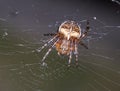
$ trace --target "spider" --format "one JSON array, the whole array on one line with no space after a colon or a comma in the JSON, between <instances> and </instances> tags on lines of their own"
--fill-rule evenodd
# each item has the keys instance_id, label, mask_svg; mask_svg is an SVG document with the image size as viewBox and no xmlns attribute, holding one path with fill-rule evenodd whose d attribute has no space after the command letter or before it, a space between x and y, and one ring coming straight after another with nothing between
<instances>
[{"instance_id":1,"label":"spider","mask_svg":"<svg viewBox=\"0 0 120 91\"><path fill-rule=\"evenodd\" d=\"M81 33L81 29L79 25L74 21L66 20L68 21L65 21L59 26L58 31L55 35L53 34L49 34L52 36L55 36L48 41L48 42L43 45L39 51L39 52L47 46L49 45L47 44L53 43L46 53L43 57L42 60L42 64L45 65L45 60L47 56L48 56L52 49L53 48L55 47L56 51L57 49L58 55L65 55L69 56L68 65L69 68L71 63L73 53L75 56L75 62L77 66L78 64L78 44L79 44L86 48L87 50L88 48L82 41L83 37L84 39L86 35L87 37L88 32L90 28L89 25L89 21L87 21L86 29L84 33Z\"/></svg>"}]
</instances>

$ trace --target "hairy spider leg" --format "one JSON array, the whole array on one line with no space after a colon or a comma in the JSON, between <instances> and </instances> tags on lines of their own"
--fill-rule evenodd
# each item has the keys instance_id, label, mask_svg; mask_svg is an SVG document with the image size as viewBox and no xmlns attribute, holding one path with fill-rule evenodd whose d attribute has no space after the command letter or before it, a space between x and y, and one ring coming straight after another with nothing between
<instances>
[{"instance_id":1,"label":"hairy spider leg","mask_svg":"<svg viewBox=\"0 0 120 91\"><path fill-rule=\"evenodd\" d=\"M89 48L81 41L79 42L80 44L81 45L87 49Z\"/></svg>"},{"instance_id":2,"label":"hairy spider leg","mask_svg":"<svg viewBox=\"0 0 120 91\"><path fill-rule=\"evenodd\" d=\"M69 56L68 67L70 67L72 56L72 51L71 49Z\"/></svg>"},{"instance_id":3,"label":"hairy spider leg","mask_svg":"<svg viewBox=\"0 0 120 91\"><path fill-rule=\"evenodd\" d=\"M76 59L76 61L75 62L77 67L78 63L78 49L77 42L75 42L75 54L74 52Z\"/></svg>"},{"instance_id":4,"label":"hairy spider leg","mask_svg":"<svg viewBox=\"0 0 120 91\"><path fill-rule=\"evenodd\" d=\"M59 39L57 39L57 40L48 50L42 59L42 64L45 64L45 62L44 62L47 56L48 56L52 49L55 45Z\"/></svg>"},{"instance_id":5,"label":"hairy spider leg","mask_svg":"<svg viewBox=\"0 0 120 91\"><path fill-rule=\"evenodd\" d=\"M70 42L71 45L69 46L71 47L70 50L68 63L68 67L70 67L71 62L72 58L72 52L73 40L71 44Z\"/></svg>"},{"instance_id":6,"label":"hairy spider leg","mask_svg":"<svg viewBox=\"0 0 120 91\"><path fill-rule=\"evenodd\" d=\"M44 36L55 36L57 34L55 33L46 33L48 34L44 34Z\"/></svg>"},{"instance_id":7,"label":"hairy spider leg","mask_svg":"<svg viewBox=\"0 0 120 91\"><path fill-rule=\"evenodd\" d=\"M55 38L59 35L57 35L55 36L46 43L39 49L38 48L37 52L41 52L42 48L43 49L50 43L55 39L57 39Z\"/></svg>"},{"instance_id":8,"label":"hairy spider leg","mask_svg":"<svg viewBox=\"0 0 120 91\"><path fill-rule=\"evenodd\" d=\"M84 38L88 33L90 28L88 19L87 21L86 30L80 37L80 39Z\"/></svg>"},{"instance_id":9,"label":"hairy spider leg","mask_svg":"<svg viewBox=\"0 0 120 91\"><path fill-rule=\"evenodd\" d=\"M89 25L89 21L87 20L86 30L80 37L80 43L79 41L80 45L81 45L87 49L89 48L81 41L88 33L90 28Z\"/></svg>"}]
</instances>

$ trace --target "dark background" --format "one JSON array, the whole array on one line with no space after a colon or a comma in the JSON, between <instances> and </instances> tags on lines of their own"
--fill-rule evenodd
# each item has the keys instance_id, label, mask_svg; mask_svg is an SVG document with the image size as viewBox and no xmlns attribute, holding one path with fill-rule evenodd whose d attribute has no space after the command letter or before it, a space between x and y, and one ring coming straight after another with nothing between
<instances>
[{"instance_id":1,"label":"dark background","mask_svg":"<svg viewBox=\"0 0 120 91\"><path fill-rule=\"evenodd\" d=\"M0 91L120 91L120 61L119 63L120 57L120 14L120 1L104 0L0 0ZM41 68L39 62L42 58L46 52L45 52L48 47L41 53L34 53L35 50L43 45L44 41L52 37L48 37L42 35L45 33L52 33L56 32L59 26L63 21L68 20L73 20L81 24L82 31L86 26L86 22L80 23L80 21L90 19L90 24L91 30L88 36L84 41L89 47L88 51L82 47L79 47L79 61L80 67L76 68L72 64L72 66L68 71L66 67L68 58L63 56L59 57L54 49L53 50L46 59L48 65L48 69ZM97 17L97 20L94 20L93 17ZM8 35L5 34L8 33Z\"/></svg>"}]
</instances>

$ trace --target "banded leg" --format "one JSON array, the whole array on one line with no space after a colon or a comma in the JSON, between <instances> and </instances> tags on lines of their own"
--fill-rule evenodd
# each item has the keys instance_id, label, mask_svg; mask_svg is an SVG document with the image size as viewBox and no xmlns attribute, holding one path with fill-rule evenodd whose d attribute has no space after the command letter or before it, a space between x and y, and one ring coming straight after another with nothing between
<instances>
[{"instance_id":1,"label":"banded leg","mask_svg":"<svg viewBox=\"0 0 120 91\"><path fill-rule=\"evenodd\" d=\"M57 34L55 33L46 33L48 34L44 34L44 36L55 36Z\"/></svg>"},{"instance_id":2,"label":"banded leg","mask_svg":"<svg viewBox=\"0 0 120 91\"><path fill-rule=\"evenodd\" d=\"M52 45L52 47L48 49L48 50L42 59L42 64L44 67L45 62L44 62L47 56L48 56L52 49L55 45L59 39Z\"/></svg>"},{"instance_id":3,"label":"banded leg","mask_svg":"<svg viewBox=\"0 0 120 91\"><path fill-rule=\"evenodd\" d=\"M68 67L70 67L72 56L72 51L70 51L68 64Z\"/></svg>"},{"instance_id":4,"label":"banded leg","mask_svg":"<svg viewBox=\"0 0 120 91\"><path fill-rule=\"evenodd\" d=\"M70 47L71 47L69 55L68 66L69 68L71 63L72 57L72 50L73 42L72 40Z\"/></svg>"},{"instance_id":5,"label":"banded leg","mask_svg":"<svg viewBox=\"0 0 120 91\"><path fill-rule=\"evenodd\" d=\"M80 44L81 45L87 49L89 48L81 41L79 42Z\"/></svg>"},{"instance_id":6,"label":"banded leg","mask_svg":"<svg viewBox=\"0 0 120 91\"><path fill-rule=\"evenodd\" d=\"M75 54L76 60L75 63L77 67L78 65L78 47L76 41L75 43Z\"/></svg>"},{"instance_id":7,"label":"banded leg","mask_svg":"<svg viewBox=\"0 0 120 91\"><path fill-rule=\"evenodd\" d=\"M80 37L80 39L84 38L88 33L90 28L88 19L87 21L86 30Z\"/></svg>"},{"instance_id":8,"label":"banded leg","mask_svg":"<svg viewBox=\"0 0 120 91\"><path fill-rule=\"evenodd\" d=\"M43 49L50 43L55 39L56 39L57 35L51 39L46 43L39 49L37 49L37 52L41 52L42 48Z\"/></svg>"}]
</instances>

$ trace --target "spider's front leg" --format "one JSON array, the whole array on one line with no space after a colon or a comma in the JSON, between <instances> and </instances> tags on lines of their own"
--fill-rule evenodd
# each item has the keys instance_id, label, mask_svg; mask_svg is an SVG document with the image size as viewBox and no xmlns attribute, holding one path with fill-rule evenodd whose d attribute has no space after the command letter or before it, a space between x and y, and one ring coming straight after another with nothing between
<instances>
[{"instance_id":1,"label":"spider's front leg","mask_svg":"<svg viewBox=\"0 0 120 91\"><path fill-rule=\"evenodd\" d=\"M46 33L42 35L46 36L54 36L58 35L58 30L57 28L57 32L53 33Z\"/></svg>"},{"instance_id":2,"label":"spider's front leg","mask_svg":"<svg viewBox=\"0 0 120 91\"><path fill-rule=\"evenodd\" d=\"M58 34L55 33L48 33L44 34L44 36L54 36Z\"/></svg>"},{"instance_id":3,"label":"spider's front leg","mask_svg":"<svg viewBox=\"0 0 120 91\"><path fill-rule=\"evenodd\" d=\"M82 39L87 36L88 33L90 28L88 19L87 21L86 30L85 31L80 37L80 39Z\"/></svg>"},{"instance_id":4,"label":"spider's front leg","mask_svg":"<svg viewBox=\"0 0 120 91\"><path fill-rule=\"evenodd\" d=\"M55 40L59 35L60 34L57 34L46 43L41 47L35 50L38 52L41 52L47 45L48 47L48 43L49 44Z\"/></svg>"},{"instance_id":5,"label":"spider's front leg","mask_svg":"<svg viewBox=\"0 0 120 91\"><path fill-rule=\"evenodd\" d=\"M87 21L86 30L80 37L80 43L79 41L80 45L81 45L87 49L89 48L82 42L82 40L83 38L87 36L88 33L90 28L88 19Z\"/></svg>"},{"instance_id":6,"label":"spider's front leg","mask_svg":"<svg viewBox=\"0 0 120 91\"><path fill-rule=\"evenodd\" d=\"M45 66L46 63L45 62L46 57L47 57L52 50L52 49L56 44L59 40L58 38L57 41L54 42L54 43L48 50L42 59L41 63L42 61L42 66Z\"/></svg>"}]
</instances>

